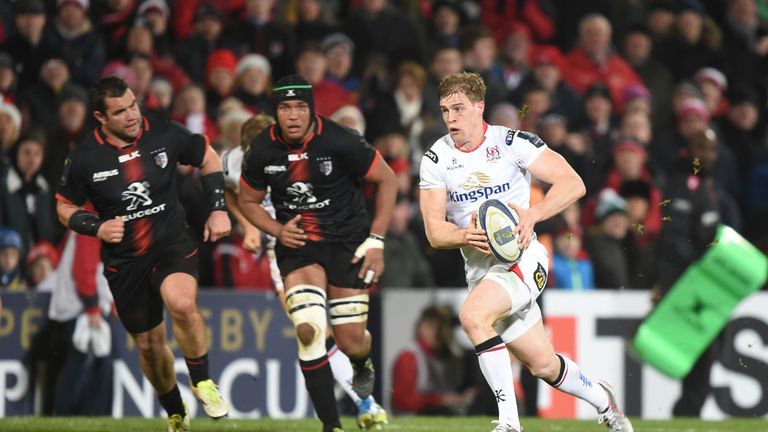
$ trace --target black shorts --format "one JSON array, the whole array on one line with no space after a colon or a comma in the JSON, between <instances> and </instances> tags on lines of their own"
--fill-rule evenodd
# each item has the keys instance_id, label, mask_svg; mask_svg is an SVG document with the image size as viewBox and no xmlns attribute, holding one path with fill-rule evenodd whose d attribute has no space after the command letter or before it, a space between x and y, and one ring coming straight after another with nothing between
<instances>
[{"instance_id":1,"label":"black shorts","mask_svg":"<svg viewBox=\"0 0 768 432\"><path fill-rule=\"evenodd\" d=\"M186 232L182 236L175 237L173 241L157 244L146 254L116 266L105 265L104 273L114 298L114 303L123 326L132 334L141 333L152 329L163 321L163 301L160 291L161 284L166 277L174 273L187 273L197 280L199 263L197 244Z\"/></svg>"},{"instance_id":2,"label":"black shorts","mask_svg":"<svg viewBox=\"0 0 768 432\"><path fill-rule=\"evenodd\" d=\"M353 266L351 261L358 246L364 241L364 237L358 241L342 242L330 242L326 241L314 242L308 241L302 248L289 248L283 245L278 241L275 247L278 266L283 277L295 270L313 264L320 264L325 270L329 284L341 288L364 288L364 282L357 276L362 264L362 260Z\"/></svg>"}]
</instances>

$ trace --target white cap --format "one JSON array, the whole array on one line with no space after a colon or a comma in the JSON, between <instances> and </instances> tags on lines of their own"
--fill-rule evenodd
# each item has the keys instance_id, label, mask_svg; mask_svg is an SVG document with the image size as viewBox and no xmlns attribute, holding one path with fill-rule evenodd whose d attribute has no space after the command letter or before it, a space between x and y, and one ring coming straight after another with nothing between
<instances>
[{"instance_id":1,"label":"white cap","mask_svg":"<svg viewBox=\"0 0 768 432\"><path fill-rule=\"evenodd\" d=\"M145 0L139 7L137 12L140 17L151 10L156 10L160 12L165 18L169 18L170 14L170 11L167 4L164 0Z\"/></svg>"},{"instance_id":2,"label":"white cap","mask_svg":"<svg viewBox=\"0 0 768 432\"><path fill-rule=\"evenodd\" d=\"M236 75L240 75L254 68L261 69L267 75L271 75L271 66L267 58L262 55L258 54L247 54L240 59L237 64L236 69Z\"/></svg>"},{"instance_id":3,"label":"white cap","mask_svg":"<svg viewBox=\"0 0 768 432\"><path fill-rule=\"evenodd\" d=\"M696 72L694 76L694 81L698 83L705 80L713 81L723 92L727 89L727 79L725 75L720 71L714 68L710 67L705 67Z\"/></svg>"},{"instance_id":4,"label":"white cap","mask_svg":"<svg viewBox=\"0 0 768 432\"><path fill-rule=\"evenodd\" d=\"M85 10L89 10L89 0L57 0L57 8L60 8L63 4L68 3L73 3L80 6L81 7Z\"/></svg>"}]
</instances>

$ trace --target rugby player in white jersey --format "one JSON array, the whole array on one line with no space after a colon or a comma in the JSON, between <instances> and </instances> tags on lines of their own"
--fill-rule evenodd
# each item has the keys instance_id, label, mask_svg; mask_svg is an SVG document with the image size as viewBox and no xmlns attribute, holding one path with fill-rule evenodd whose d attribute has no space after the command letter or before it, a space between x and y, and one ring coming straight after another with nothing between
<instances>
[{"instance_id":1,"label":"rugby player in white jersey","mask_svg":"<svg viewBox=\"0 0 768 432\"><path fill-rule=\"evenodd\" d=\"M494 432L522 431L516 404L510 353L522 362L533 374L559 390L584 400L597 408L599 423L605 423L612 432L632 432L631 423L619 409L611 387L605 382L594 382L582 373L578 365L570 359L555 352L542 323L541 311L535 300L546 284L548 262L546 249L535 239L534 224L557 214L585 194L585 187L581 179L565 160L534 134L485 123L483 117L486 86L479 74L463 72L445 77L439 87L440 109L449 134L437 140L425 154L420 167L420 205L427 237L432 247L440 249L460 248L464 259L469 292L460 312L461 324L475 347L482 372L497 400L499 416ZM492 197L508 204L520 216L514 232L523 251L520 261L510 266L497 260L490 252L484 231L476 226L477 211L482 202ZM531 176L552 185L541 202L529 207Z\"/></svg>"},{"instance_id":2,"label":"rugby player in white jersey","mask_svg":"<svg viewBox=\"0 0 768 432\"><path fill-rule=\"evenodd\" d=\"M261 252L262 246L261 232L249 222L242 213L237 198L244 154L252 140L265 129L275 123L275 118L265 114L260 114L252 117L244 123L241 129L241 145L224 151L221 156L225 180L226 192L225 196L229 210L232 212L243 232L243 237L242 247L250 252L257 253ZM358 423L369 427L384 424L387 420L387 413L376 401L372 394L365 399L361 399L352 387L354 371L349 359L336 345L329 328L326 344L328 349L328 357L335 380L355 404L358 409ZM283 281L278 267L275 252L276 238L267 235L264 250L269 259L271 276L274 286L284 308L286 307ZM262 207L274 218L276 213L268 192L261 203Z\"/></svg>"}]
</instances>

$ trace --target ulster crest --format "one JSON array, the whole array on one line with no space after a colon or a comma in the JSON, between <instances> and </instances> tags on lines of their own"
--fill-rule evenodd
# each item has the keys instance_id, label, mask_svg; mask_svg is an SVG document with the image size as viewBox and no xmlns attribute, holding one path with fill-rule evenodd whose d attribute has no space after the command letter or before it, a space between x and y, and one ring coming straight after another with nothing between
<instances>
[{"instance_id":1,"label":"ulster crest","mask_svg":"<svg viewBox=\"0 0 768 432\"><path fill-rule=\"evenodd\" d=\"M157 166L161 168L165 168L168 164L168 160L167 153L164 151L154 155L154 161Z\"/></svg>"}]
</instances>

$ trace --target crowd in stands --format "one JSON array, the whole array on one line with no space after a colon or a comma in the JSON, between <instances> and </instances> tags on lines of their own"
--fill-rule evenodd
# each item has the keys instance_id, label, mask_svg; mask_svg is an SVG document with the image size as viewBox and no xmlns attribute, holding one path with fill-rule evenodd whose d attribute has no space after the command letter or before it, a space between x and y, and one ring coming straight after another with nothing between
<instances>
[{"instance_id":1,"label":"crowd in stands","mask_svg":"<svg viewBox=\"0 0 768 432\"><path fill-rule=\"evenodd\" d=\"M349 0L0 0L0 231L0 290L52 289L43 282L54 271L66 234L56 218L54 201L66 156L95 125L86 89L102 76L117 75L130 84L145 115L175 120L197 133L206 133L218 152L239 144L240 125L253 114L272 113L270 85L286 73L299 73L313 84L317 113L357 130L384 155L399 178L398 206L387 242L388 271L381 279L380 287L465 286L459 251L433 251L425 241L418 211L418 168L423 152L446 131L438 105L437 88L442 77L464 69L481 73L488 87L485 114L487 122L537 133L575 168L587 184L587 196L556 219L536 226L541 239L549 245L554 265L550 286L578 290L598 288L651 288L655 282L655 258L664 223L668 179L705 171L714 178L721 219L764 250L768 250L768 145L766 137L768 82L768 0ZM271 283L265 255L244 252L237 231L226 241L201 246L201 286L224 288L268 287ZM180 190L191 228L201 237L207 210L196 170L180 166ZM705 166L688 149L701 140L714 141L713 162ZM547 185L537 184L532 197L542 197Z\"/></svg>"}]
</instances>

